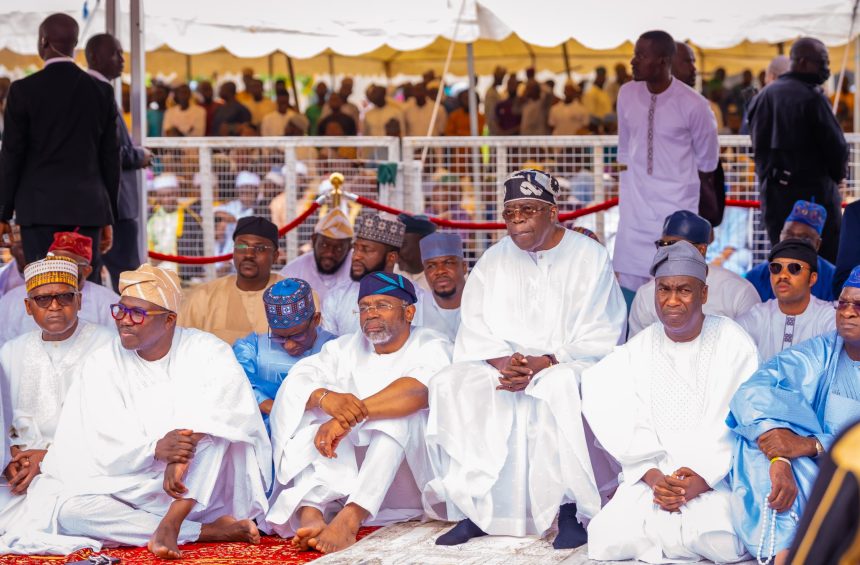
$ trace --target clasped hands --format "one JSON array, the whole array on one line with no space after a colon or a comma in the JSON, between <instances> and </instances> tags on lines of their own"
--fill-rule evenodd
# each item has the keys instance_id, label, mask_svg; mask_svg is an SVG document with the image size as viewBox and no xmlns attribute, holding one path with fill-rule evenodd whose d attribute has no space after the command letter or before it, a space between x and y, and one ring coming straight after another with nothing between
<instances>
[{"instance_id":1,"label":"clasped hands","mask_svg":"<svg viewBox=\"0 0 860 565\"><path fill-rule=\"evenodd\" d=\"M16 495L21 495L25 494L32 480L41 472L40 465L48 450L40 449L31 449L23 450L16 446L12 446L11 451L12 459L3 472L9 484L11 494Z\"/></svg>"},{"instance_id":2,"label":"clasped hands","mask_svg":"<svg viewBox=\"0 0 860 565\"><path fill-rule=\"evenodd\" d=\"M526 356L516 351L509 357L489 362L500 371L499 384L495 389L513 392L523 391L530 382L540 371L552 366L552 361L549 356L544 355L538 356Z\"/></svg>"},{"instance_id":3,"label":"clasped hands","mask_svg":"<svg viewBox=\"0 0 860 565\"><path fill-rule=\"evenodd\" d=\"M663 510L670 512L679 512L681 507L703 493L712 489L703 478L688 467L681 467L670 475L664 475L659 469L653 468L646 472L642 479L653 491L653 502Z\"/></svg>"},{"instance_id":4,"label":"clasped hands","mask_svg":"<svg viewBox=\"0 0 860 565\"><path fill-rule=\"evenodd\" d=\"M328 458L337 458L336 449L342 439L350 432L352 428L368 418L368 410L363 401L351 393L339 393L332 391L326 391L325 395L321 397L318 407L333 418L320 426L314 438L314 445L319 453Z\"/></svg>"},{"instance_id":5,"label":"clasped hands","mask_svg":"<svg viewBox=\"0 0 860 565\"><path fill-rule=\"evenodd\" d=\"M163 487L166 493L176 499L181 499L188 491L184 484L183 479L194 456L197 444L206 434L196 433L188 429L178 429L169 432L156 443L154 458L167 464L164 474Z\"/></svg>"}]
</instances>

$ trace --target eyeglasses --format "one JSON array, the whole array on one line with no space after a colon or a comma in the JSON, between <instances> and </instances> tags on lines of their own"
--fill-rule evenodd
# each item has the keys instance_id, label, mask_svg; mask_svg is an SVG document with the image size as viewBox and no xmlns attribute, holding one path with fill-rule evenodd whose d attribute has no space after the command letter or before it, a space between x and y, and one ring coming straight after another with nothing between
<instances>
[{"instance_id":1,"label":"eyeglasses","mask_svg":"<svg viewBox=\"0 0 860 565\"><path fill-rule=\"evenodd\" d=\"M238 253L245 253L250 251L254 254L263 254L270 250L272 250L275 248L272 246L260 244L258 245L250 245L242 243L234 244L234 251Z\"/></svg>"},{"instance_id":2,"label":"eyeglasses","mask_svg":"<svg viewBox=\"0 0 860 565\"><path fill-rule=\"evenodd\" d=\"M268 338L272 343L283 344L287 341L292 341L301 345L306 344L312 336L315 340L315 334L311 330L316 328L312 328L312 318L306 322L304 329L290 336L281 336L273 333L270 327L268 331Z\"/></svg>"},{"instance_id":3,"label":"eyeglasses","mask_svg":"<svg viewBox=\"0 0 860 565\"><path fill-rule=\"evenodd\" d=\"M517 207L507 207L503 210L501 215L504 220L513 220L518 214L526 219L532 218L532 217L549 209L551 207L547 206L524 205Z\"/></svg>"},{"instance_id":4,"label":"eyeglasses","mask_svg":"<svg viewBox=\"0 0 860 565\"><path fill-rule=\"evenodd\" d=\"M110 306L111 314L114 319L118 321L123 320L128 315L133 325L137 325L142 324L148 316L151 316L172 313L167 310L146 310L139 308L130 308L122 304L117 303Z\"/></svg>"},{"instance_id":5,"label":"eyeglasses","mask_svg":"<svg viewBox=\"0 0 860 565\"><path fill-rule=\"evenodd\" d=\"M804 269L809 269L809 267L798 263L793 262L785 264L780 263L776 262L771 262L769 265L769 270L772 275L779 275L783 271L783 267L787 268L788 272L792 275L797 275Z\"/></svg>"},{"instance_id":6,"label":"eyeglasses","mask_svg":"<svg viewBox=\"0 0 860 565\"><path fill-rule=\"evenodd\" d=\"M382 314L390 312L397 308L398 306L386 302L375 305L360 305L357 310L353 310L353 313L361 315L373 312ZM405 309L408 305L401 303L399 306Z\"/></svg>"},{"instance_id":7,"label":"eyeglasses","mask_svg":"<svg viewBox=\"0 0 860 565\"><path fill-rule=\"evenodd\" d=\"M75 302L75 298L79 293L77 292L66 292L68 293L48 294L28 297L28 300L32 300L37 306L43 309L49 308L55 300L62 307L66 307L71 305Z\"/></svg>"},{"instance_id":8,"label":"eyeglasses","mask_svg":"<svg viewBox=\"0 0 860 565\"><path fill-rule=\"evenodd\" d=\"M849 309L853 309L853 313L858 316L860 316L860 302L851 301L845 300L838 300L834 307L837 311L841 311Z\"/></svg>"}]
</instances>

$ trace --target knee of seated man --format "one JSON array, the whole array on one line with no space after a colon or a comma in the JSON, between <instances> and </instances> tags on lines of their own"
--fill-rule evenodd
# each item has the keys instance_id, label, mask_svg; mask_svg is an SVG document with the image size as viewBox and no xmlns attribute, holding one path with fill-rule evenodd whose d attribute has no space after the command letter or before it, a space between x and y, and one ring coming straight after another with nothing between
<instances>
[{"instance_id":1,"label":"knee of seated man","mask_svg":"<svg viewBox=\"0 0 860 565\"><path fill-rule=\"evenodd\" d=\"M82 517L94 510L91 496L75 496L62 503L57 513L57 522L60 529L64 531L68 532L70 528L74 528L75 524L79 523Z\"/></svg>"}]
</instances>

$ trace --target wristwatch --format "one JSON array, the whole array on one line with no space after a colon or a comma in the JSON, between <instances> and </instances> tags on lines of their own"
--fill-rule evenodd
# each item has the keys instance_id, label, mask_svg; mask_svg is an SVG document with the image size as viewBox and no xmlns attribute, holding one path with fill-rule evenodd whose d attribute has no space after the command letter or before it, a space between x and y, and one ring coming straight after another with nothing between
<instances>
[{"instance_id":1,"label":"wristwatch","mask_svg":"<svg viewBox=\"0 0 860 565\"><path fill-rule=\"evenodd\" d=\"M825 451L822 444L821 443L815 436L808 436L813 439L815 443L816 452L817 452L815 456L816 458L822 455Z\"/></svg>"}]
</instances>

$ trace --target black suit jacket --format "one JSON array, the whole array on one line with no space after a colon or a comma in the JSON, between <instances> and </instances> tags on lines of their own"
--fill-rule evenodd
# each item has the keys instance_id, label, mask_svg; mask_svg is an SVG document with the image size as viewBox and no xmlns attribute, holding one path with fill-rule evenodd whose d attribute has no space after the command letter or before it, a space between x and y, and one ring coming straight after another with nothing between
<instances>
[{"instance_id":1,"label":"black suit jacket","mask_svg":"<svg viewBox=\"0 0 860 565\"><path fill-rule=\"evenodd\" d=\"M836 265L836 270L833 281L833 288L834 296L838 297L846 280L854 267L860 265L860 200L847 206L844 212Z\"/></svg>"},{"instance_id":2,"label":"black suit jacket","mask_svg":"<svg viewBox=\"0 0 860 565\"><path fill-rule=\"evenodd\" d=\"M117 122L122 170L118 203L118 220L138 219L140 212L140 190L137 170L143 168L144 149L134 144L122 115L117 114Z\"/></svg>"},{"instance_id":3,"label":"black suit jacket","mask_svg":"<svg viewBox=\"0 0 860 565\"><path fill-rule=\"evenodd\" d=\"M13 82L9 90L5 114L5 128L0 160L0 220L8 221L14 214L19 225L101 226L111 224L116 217L120 174L120 161L117 134L117 111L110 85L97 80L71 62L57 62L30 76Z\"/></svg>"}]
</instances>

